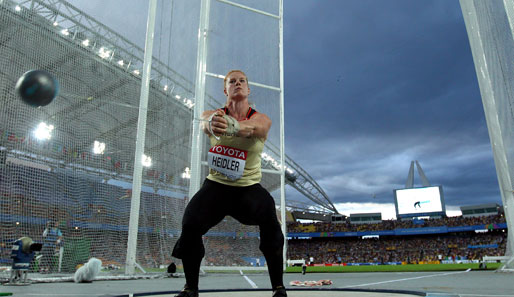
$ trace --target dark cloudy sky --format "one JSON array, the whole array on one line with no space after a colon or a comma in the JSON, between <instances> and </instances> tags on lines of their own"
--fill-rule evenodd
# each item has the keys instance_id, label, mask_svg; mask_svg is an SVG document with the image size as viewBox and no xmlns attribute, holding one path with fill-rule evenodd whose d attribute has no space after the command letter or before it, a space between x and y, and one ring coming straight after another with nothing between
<instances>
[{"instance_id":1,"label":"dark cloudy sky","mask_svg":"<svg viewBox=\"0 0 514 297\"><path fill-rule=\"evenodd\" d=\"M448 208L501 201L483 109L470 48L460 6L458 0L432 0L428 1L392 0L286 1L284 7L286 118L286 152L314 177L335 203L374 203L363 208L355 205L345 204L337 205L344 213L347 209L374 210L393 207L393 189L404 188L411 160L418 160L432 185L442 185ZM422 186L416 173L415 185Z\"/></svg>"},{"instance_id":2,"label":"dark cloudy sky","mask_svg":"<svg viewBox=\"0 0 514 297\"><path fill-rule=\"evenodd\" d=\"M418 160L432 185L442 185L448 210L456 210L460 206L487 203L501 203L493 158L472 57L460 6L458 0L284 0L285 115L286 123L286 152L317 181L342 213L382 211L384 219L394 216L393 189L404 188L411 160ZM106 5L123 7L123 1L71 0L72 3L119 32L128 31L129 39L143 46L147 4L141 4L139 19L130 20L129 10L134 10L134 4L124 10L125 17L121 23ZM290 187L287 192L288 199L303 200L300 194ZM416 172L415 185L421 186Z\"/></svg>"}]
</instances>

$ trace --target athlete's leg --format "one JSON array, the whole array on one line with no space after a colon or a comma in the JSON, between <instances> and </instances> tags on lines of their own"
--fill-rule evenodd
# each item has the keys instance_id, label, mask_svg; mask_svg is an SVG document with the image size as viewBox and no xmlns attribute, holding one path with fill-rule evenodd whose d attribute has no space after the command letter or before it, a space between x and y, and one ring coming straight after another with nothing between
<instances>
[{"instance_id":1,"label":"athlete's leg","mask_svg":"<svg viewBox=\"0 0 514 297\"><path fill-rule=\"evenodd\" d=\"M223 196L223 190L224 186L218 183L206 180L201 188L193 197L188 204L185 210L182 222L182 232L180 237L176 243L172 253L174 257L182 259L187 286L191 289L198 290L198 278L201 261L205 253L202 237L209 229L219 223L227 214L223 205L225 204Z\"/></svg>"},{"instance_id":2,"label":"athlete's leg","mask_svg":"<svg viewBox=\"0 0 514 297\"><path fill-rule=\"evenodd\" d=\"M267 261L271 284L273 289L279 287L283 287L283 250L284 238L281 227L276 215L275 203L273 198L266 189L259 184L239 189L241 194L234 198L232 205L237 206L230 210L230 215L242 223L249 225L258 225L260 229L260 249L263 253Z\"/></svg>"}]
</instances>

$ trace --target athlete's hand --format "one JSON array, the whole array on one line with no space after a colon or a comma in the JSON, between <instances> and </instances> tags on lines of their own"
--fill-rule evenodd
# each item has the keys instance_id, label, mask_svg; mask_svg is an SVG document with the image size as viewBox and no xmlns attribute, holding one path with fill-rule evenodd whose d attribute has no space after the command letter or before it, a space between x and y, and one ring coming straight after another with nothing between
<instances>
[{"instance_id":1,"label":"athlete's hand","mask_svg":"<svg viewBox=\"0 0 514 297\"><path fill-rule=\"evenodd\" d=\"M225 133L228 126L227 120L222 117L226 114L225 113L222 109L217 109L212 116L211 123L210 123L213 134L219 137Z\"/></svg>"}]
</instances>

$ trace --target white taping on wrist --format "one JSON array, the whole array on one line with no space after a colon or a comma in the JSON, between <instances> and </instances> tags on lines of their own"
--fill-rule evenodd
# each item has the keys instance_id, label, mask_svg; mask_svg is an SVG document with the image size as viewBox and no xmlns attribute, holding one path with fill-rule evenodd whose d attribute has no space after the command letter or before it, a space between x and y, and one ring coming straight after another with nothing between
<instances>
[{"instance_id":1,"label":"white taping on wrist","mask_svg":"<svg viewBox=\"0 0 514 297\"><path fill-rule=\"evenodd\" d=\"M213 131L212 128L212 119L216 114L216 112L215 112L213 113L212 113L210 117L208 119L209 126L208 129L211 134L215 139L219 140L221 138L217 136L216 136Z\"/></svg>"}]
</instances>

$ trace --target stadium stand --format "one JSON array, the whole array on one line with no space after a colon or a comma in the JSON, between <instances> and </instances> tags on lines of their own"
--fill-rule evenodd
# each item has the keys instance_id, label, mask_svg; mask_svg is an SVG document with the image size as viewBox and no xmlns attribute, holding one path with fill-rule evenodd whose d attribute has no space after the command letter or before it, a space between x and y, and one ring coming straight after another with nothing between
<instances>
[{"instance_id":1,"label":"stadium stand","mask_svg":"<svg viewBox=\"0 0 514 297\"><path fill-rule=\"evenodd\" d=\"M414 220L384 220L379 223L369 224L352 224L348 219L339 223L321 222L306 223L294 222L288 224L288 232L349 232L364 231L393 230L399 228L415 228L432 227L445 226L450 227L465 226L484 225L485 230L486 229L485 225L494 224L500 224L505 223L505 218L503 213L491 216L471 217L465 217L461 216L455 217L438 218Z\"/></svg>"},{"instance_id":2,"label":"stadium stand","mask_svg":"<svg viewBox=\"0 0 514 297\"><path fill-rule=\"evenodd\" d=\"M471 260L480 261L484 255L499 256L505 254L506 232L495 232L491 234L474 234L470 233L446 235L405 236L401 237L393 236L382 238L363 239L358 237L340 238L314 238L310 240L304 240L298 239L289 241L288 258L293 259L305 259L314 258L314 264L340 264L344 263L361 264L370 263L374 264L437 263L444 261L458 262L464 260Z\"/></svg>"},{"instance_id":3,"label":"stadium stand","mask_svg":"<svg viewBox=\"0 0 514 297\"><path fill-rule=\"evenodd\" d=\"M505 216L501 213L496 215L476 217L450 217L434 219L401 221L397 220L388 220L373 224L352 224L349 220L336 224L324 222L308 223L293 222L288 224L288 259L293 260L314 258L312 265L332 264L357 265L398 264L415 263L437 263L470 261L478 263L484 256L505 256L507 238Z\"/></svg>"}]
</instances>

